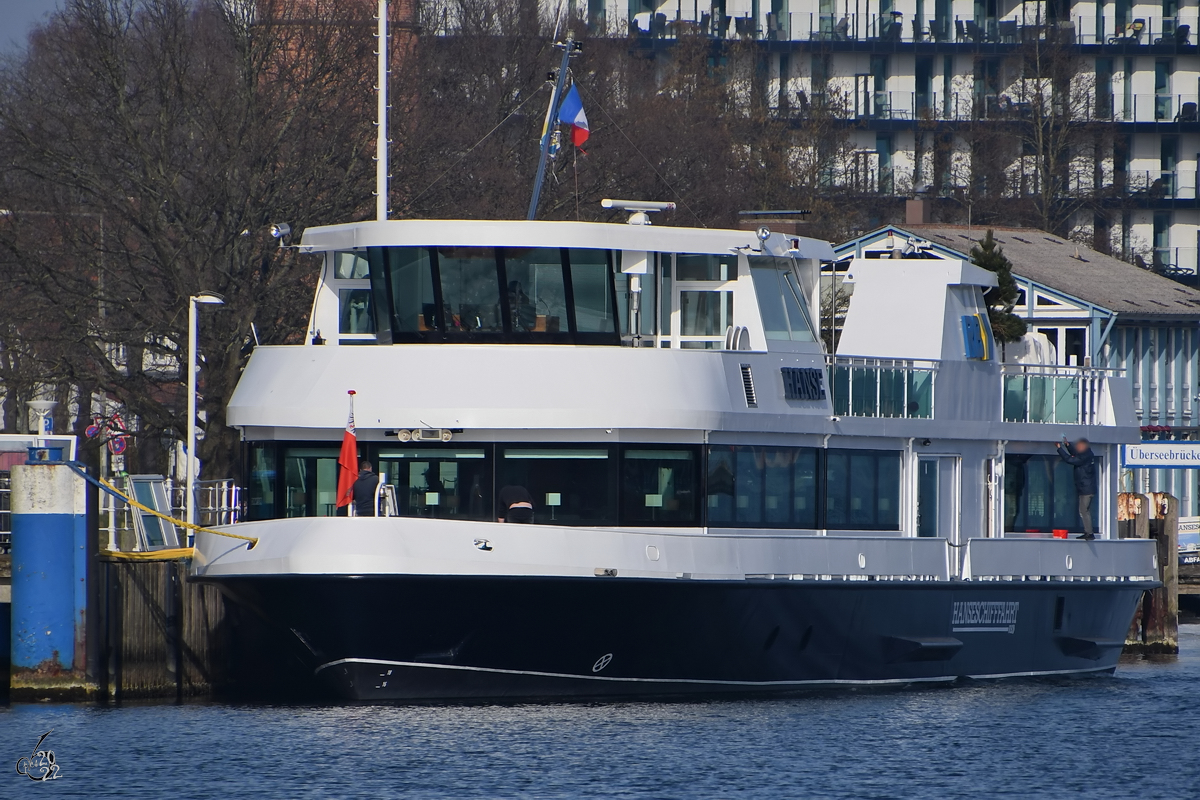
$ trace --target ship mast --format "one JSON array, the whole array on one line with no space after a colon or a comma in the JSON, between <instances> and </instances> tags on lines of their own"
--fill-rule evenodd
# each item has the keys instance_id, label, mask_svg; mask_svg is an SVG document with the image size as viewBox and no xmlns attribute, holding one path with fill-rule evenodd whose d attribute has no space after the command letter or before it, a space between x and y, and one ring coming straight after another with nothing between
<instances>
[{"instance_id":1,"label":"ship mast","mask_svg":"<svg viewBox=\"0 0 1200 800\"><path fill-rule=\"evenodd\" d=\"M557 74L553 76L555 81L553 92L547 110L541 138L541 152L532 195L527 215L527 221L536 219L540 196L552 143L552 130L557 122L555 117L565 83L569 58L582 51L582 45L568 36L565 42L555 43L555 47L564 50Z\"/></svg>"},{"instance_id":2,"label":"ship mast","mask_svg":"<svg viewBox=\"0 0 1200 800\"><path fill-rule=\"evenodd\" d=\"M388 217L388 149L387 126L388 98L387 100L388 63L387 0L378 0L377 65L377 119L376 176L376 221L386 221Z\"/></svg>"}]
</instances>

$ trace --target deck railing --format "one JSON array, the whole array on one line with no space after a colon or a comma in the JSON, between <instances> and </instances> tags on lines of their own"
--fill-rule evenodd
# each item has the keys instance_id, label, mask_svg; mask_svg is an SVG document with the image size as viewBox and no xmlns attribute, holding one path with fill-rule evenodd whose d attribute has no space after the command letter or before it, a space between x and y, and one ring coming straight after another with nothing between
<instances>
[{"instance_id":1,"label":"deck railing","mask_svg":"<svg viewBox=\"0 0 1200 800\"><path fill-rule=\"evenodd\" d=\"M927 360L905 360L866 358L847 356L826 356L826 363L834 416L902 418L933 418L935 385L938 362Z\"/></svg>"},{"instance_id":2,"label":"deck railing","mask_svg":"<svg viewBox=\"0 0 1200 800\"><path fill-rule=\"evenodd\" d=\"M1001 380L1003 420L1007 422L1017 422L1086 425L1108 425L1106 410L1107 379L1123 374L1122 370L1044 365L1003 364Z\"/></svg>"}]
</instances>

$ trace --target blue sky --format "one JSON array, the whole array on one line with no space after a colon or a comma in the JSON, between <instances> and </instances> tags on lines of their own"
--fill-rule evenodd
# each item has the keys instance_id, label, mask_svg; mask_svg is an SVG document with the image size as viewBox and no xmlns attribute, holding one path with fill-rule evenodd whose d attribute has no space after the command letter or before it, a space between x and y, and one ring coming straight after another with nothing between
<instances>
[{"instance_id":1,"label":"blue sky","mask_svg":"<svg viewBox=\"0 0 1200 800\"><path fill-rule=\"evenodd\" d=\"M23 45L30 30L38 23L44 21L46 15L58 6L58 0L0 0L0 52L9 52Z\"/></svg>"}]
</instances>

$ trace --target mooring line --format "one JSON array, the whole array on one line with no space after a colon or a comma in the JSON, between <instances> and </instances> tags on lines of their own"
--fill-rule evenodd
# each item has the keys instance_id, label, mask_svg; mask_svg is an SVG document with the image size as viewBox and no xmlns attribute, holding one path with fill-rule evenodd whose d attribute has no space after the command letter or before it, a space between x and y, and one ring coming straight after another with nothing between
<instances>
[{"instance_id":1,"label":"mooring line","mask_svg":"<svg viewBox=\"0 0 1200 800\"><path fill-rule=\"evenodd\" d=\"M73 471L88 482L135 508L172 523L173 525L190 530L247 541L252 549L258 542L258 538L210 529L178 519L143 504L122 492L103 478L96 478L88 474L86 466L79 462L63 462ZM102 550L101 554L113 558L135 560L170 560L194 556L194 548L174 548L156 551L145 551L131 552Z\"/></svg>"}]
</instances>

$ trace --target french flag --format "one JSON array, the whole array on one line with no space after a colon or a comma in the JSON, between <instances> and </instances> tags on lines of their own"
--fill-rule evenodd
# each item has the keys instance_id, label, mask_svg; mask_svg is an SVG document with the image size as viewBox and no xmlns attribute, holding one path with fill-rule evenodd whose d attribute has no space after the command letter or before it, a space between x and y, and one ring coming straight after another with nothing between
<instances>
[{"instance_id":1,"label":"french flag","mask_svg":"<svg viewBox=\"0 0 1200 800\"><path fill-rule=\"evenodd\" d=\"M574 84L572 85L561 103L558 113L558 123L571 126L572 141L575 146L581 148L589 136L589 124L583 108L580 96Z\"/></svg>"}]
</instances>

